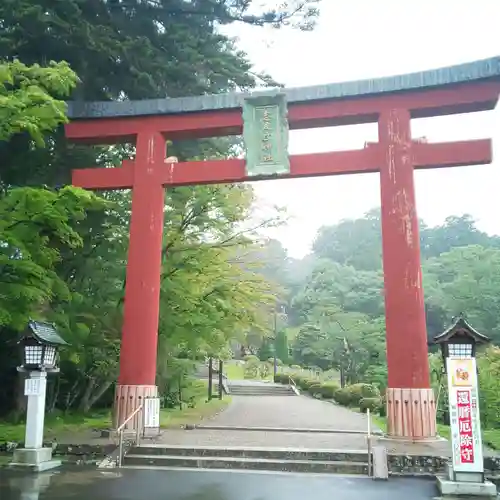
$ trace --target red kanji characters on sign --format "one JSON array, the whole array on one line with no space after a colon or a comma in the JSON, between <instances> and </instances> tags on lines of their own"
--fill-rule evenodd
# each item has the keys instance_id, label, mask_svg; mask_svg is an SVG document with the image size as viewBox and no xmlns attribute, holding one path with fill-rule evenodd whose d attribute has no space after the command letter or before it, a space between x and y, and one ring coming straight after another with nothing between
<instances>
[{"instance_id":1,"label":"red kanji characters on sign","mask_svg":"<svg viewBox=\"0 0 500 500\"><path fill-rule=\"evenodd\" d=\"M457 390L458 419L460 454L461 464L474 463L474 456L473 433L471 415L471 405L470 390Z\"/></svg>"}]
</instances>

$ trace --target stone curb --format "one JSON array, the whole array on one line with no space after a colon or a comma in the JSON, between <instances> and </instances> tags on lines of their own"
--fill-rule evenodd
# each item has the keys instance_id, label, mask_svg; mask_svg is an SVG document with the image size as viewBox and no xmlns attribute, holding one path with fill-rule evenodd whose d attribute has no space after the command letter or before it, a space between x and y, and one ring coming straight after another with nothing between
<instances>
[{"instance_id":1,"label":"stone curb","mask_svg":"<svg viewBox=\"0 0 500 500\"><path fill-rule=\"evenodd\" d=\"M248 431L271 432L294 433L328 434L344 434L367 435L366 431L331 429L298 428L265 427L230 426L205 425L201 424L202 425L196 425L186 426L186 430L206 430L229 431ZM383 433L380 431L373 431L371 435L383 437Z\"/></svg>"}]
</instances>

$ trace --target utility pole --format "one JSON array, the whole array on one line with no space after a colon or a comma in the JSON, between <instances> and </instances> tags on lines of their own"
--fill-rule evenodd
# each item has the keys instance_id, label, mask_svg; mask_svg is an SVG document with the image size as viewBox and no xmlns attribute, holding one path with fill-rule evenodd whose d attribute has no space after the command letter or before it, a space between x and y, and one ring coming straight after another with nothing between
<instances>
[{"instance_id":1,"label":"utility pole","mask_svg":"<svg viewBox=\"0 0 500 500\"><path fill-rule=\"evenodd\" d=\"M209 357L208 374L208 401L211 401L213 396L213 371L212 356Z\"/></svg>"},{"instance_id":2,"label":"utility pole","mask_svg":"<svg viewBox=\"0 0 500 500\"><path fill-rule=\"evenodd\" d=\"M274 355L273 372L274 377L273 381L277 374L277 311L275 307L274 314L274 334L273 351Z\"/></svg>"},{"instance_id":3,"label":"utility pole","mask_svg":"<svg viewBox=\"0 0 500 500\"><path fill-rule=\"evenodd\" d=\"M219 361L219 371L218 375L219 391L218 395L220 400L224 399L223 398L223 361L221 358Z\"/></svg>"},{"instance_id":4,"label":"utility pole","mask_svg":"<svg viewBox=\"0 0 500 500\"><path fill-rule=\"evenodd\" d=\"M347 359L347 357L349 353L349 345L347 339L344 337L337 337L337 340L339 340L343 343L342 350L340 366L340 384L342 389L346 386L346 382L345 363ZM338 324L343 328L342 325Z\"/></svg>"}]
</instances>

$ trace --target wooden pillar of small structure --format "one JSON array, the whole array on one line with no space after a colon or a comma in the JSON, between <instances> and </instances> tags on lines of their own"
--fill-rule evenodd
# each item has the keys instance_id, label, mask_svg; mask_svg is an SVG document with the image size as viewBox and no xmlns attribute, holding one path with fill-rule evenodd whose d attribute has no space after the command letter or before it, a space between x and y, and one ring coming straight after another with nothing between
<instances>
[{"instance_id":1,"label":"wooden pillar of small structure","mask_svg":"<svg viewBox=\"0 0 500 500\"><path fill-rule=\"evenodd\" d=\"M210 401L213 397L213 368L212 357L209 357L208 374L208 401Z\"/></svg>"},{"instance_id":2,"label":"wooden pillar of small structure","mask_svg":"<svg viewBox=\"0 0 500 500\"><path fill-rule=\"evenodd\" d=\"M389 437L419 440L436 437L436 409L433 391L430 387L426 324L420 256L419 223L416 211L411 133L410 128L410 112L405 109L389 109L381 113L379 120L379 142L382 149L383 159L380 172L384 278L388 377L387 402L388 432Z\"/></svg>"},{"instance_id":3,"label":"wooden pillar of small structure","mask_svg":"<svg viewBox=\"0 0 500 500\"><path fill-rule=\"evenodd\" d=\"M222 400L223 398L223 388L224 390L223 383L223 361L221 360L219 360L219 370L218 377L219 389L218 396L219 394L219 399Z\"/></svg>"}]
</instances>

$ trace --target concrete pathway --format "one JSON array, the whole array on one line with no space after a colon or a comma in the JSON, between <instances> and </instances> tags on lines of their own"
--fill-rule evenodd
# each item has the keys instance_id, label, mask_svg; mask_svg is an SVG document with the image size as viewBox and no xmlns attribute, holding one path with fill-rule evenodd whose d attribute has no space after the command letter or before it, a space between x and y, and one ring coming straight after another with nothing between
<instances>
[{"instance_id":1,"label":"concrete pathway","mask_svg":"<svg viewBox=\"0 0 500 500\"><path fill-rule=\"evenodd\" d=\"M348 476L335 476L307 474L185 470L127 470L104 472L77 468L38 475L14 475L6 470L0 470L0 499L5 500L16 500L24 498L36 498L42 500L139 500L145 498L152 500L301 500L308 498L319 500L401 500L431 500L436 494L434 481L403 479L392 479L387 482L375 482L367 478Z\"/></svg>"},{"instance_id":2,"label":"concrete pathway","mask_svg":"<svg viewBox=\"0 0 500 500\"><path fill-rule=\"evenodd\" d=\"M365 451L367 447L366 439L363 435L341 434L330 434L286 432L243 431L209 430L198 429L189 431L179 430L165 430L162 435L155 443L169 445L180 445L190 447L216 446L223 447L266 448L285 448L311 450L336 450Z\"/></svg>"},{"instance_id":3,"label":"concrete pathway","mask_svg":"<svg viewBox=\"0 0 500 500\"><path fill-rule=\"evenodd\" d=\"M203 422L208 424L231 427L274 427L284 429L322 429L367 432L367 416L330 403L304 396L293 397L273 396L245 396L239 397L235 396L232 400L232 404L222 413Z\"/></svg>"},{"instance_id":4,"label":"concrete pathway","mask_svg":"<svg viewBox=\"0 0 500 500\"><path fill-rule=\"evenodd\" d=\"M304 396L281 396L234 396L230 407L215 417L202 421L200 425L219 427L222 429L164 430L157 443L190 446L214 446L263 447L309 449L325 449L366 450L367 416L336 405ZM320 430L355 431L359 434L321 432L293 432L299 429ZM252 428L274 428L279 429L274 431L256 430L239 430L243 427Z\"/></svg>"}]
</instances>

